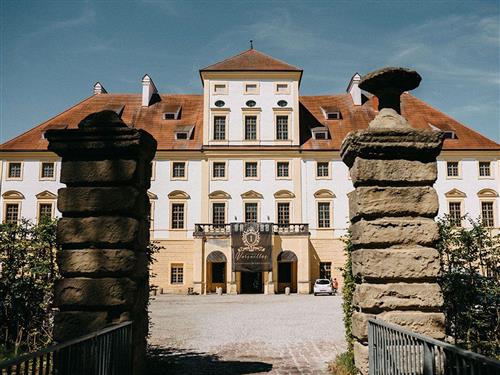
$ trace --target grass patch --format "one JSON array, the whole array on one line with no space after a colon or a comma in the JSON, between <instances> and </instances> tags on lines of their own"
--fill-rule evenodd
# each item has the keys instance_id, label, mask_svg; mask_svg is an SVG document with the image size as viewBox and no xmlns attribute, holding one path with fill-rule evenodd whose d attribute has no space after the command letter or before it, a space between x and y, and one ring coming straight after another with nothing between
<instances>
[{"instance_id":1,"label":"grass patch","mask_svg":"<svg viewBox=\"0 0 500 375\"><path fill-rule=\"evenodd\" d=\"M358 372L354 364L354 357L352 351L350 351L339 354L334 361L330 363L328 367L331 374L340 375L357 375Z\"/></svg>"}]
</instances>

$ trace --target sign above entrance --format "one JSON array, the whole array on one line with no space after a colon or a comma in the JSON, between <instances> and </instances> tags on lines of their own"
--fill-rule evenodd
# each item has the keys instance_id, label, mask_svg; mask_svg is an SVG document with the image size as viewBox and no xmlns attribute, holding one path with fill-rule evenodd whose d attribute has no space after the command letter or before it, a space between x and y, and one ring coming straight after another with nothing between
<instances>
[{"instance_id":1,"label":"sign above entrance","mask_svg":"<svg viewBox=\"0 0 500 375\"><path fill-rule=\"evenodd\" d=\"M273 225L269 223L231 223L232 261L232 271L250 272L272 271L272 229Z\"/></svg>"}]
</instances>

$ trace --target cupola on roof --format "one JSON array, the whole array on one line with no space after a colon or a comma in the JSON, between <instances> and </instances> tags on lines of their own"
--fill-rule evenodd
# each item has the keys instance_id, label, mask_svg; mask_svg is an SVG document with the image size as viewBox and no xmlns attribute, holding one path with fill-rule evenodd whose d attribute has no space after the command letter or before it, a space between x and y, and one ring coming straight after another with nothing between
<instances>
[{"instance_id":1,"label":"cupola on roof","mask_svg":"<svg viewBox=\"0 0 500 375\"><path fill-rule=\"evenodd\" d=\"M302 69L286 63L254 49L249 49L239 54L204 68L200 70L200 72L209 71L285 71L302 72Z\"/></svg>"}]
</instances>

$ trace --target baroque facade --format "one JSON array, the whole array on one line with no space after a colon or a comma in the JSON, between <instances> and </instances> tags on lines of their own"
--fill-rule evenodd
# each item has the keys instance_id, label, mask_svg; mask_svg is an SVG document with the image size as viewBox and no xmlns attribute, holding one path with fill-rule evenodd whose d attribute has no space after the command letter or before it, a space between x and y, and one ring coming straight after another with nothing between
<instances>
[{"instance_id":1,"label":"baroque facade","mask_svg":"<svg viewBox=\"0 0 500 375\"><path fill-rule=\"evenodd\" d=\"M12 223L23 217L37 221L43 216L57 217L57 191L63 185L59 183L60 160L47 149L44 131L56 128L73 128L90 113L105 110L115 111L130 126L144 129L153 135L158 142L149 194L151 205L151 236L162 248L156 256L152 282L167 293L213 293L219 286L226 293L281 293L289 286L292 292L309 293L315 279L322 277L342 279L340 268L344 264L343 241L349 222L347 193L353 190L348 169L340 158L340 144L350 131L366 128L377 113L377 98L358 88L360 77L356 72L348 83L346 93L331 95L303 96L299 93L303 70L252 49L200 70L203 95L160 94L151 78L146 74L142 80L142 94L109 94L99 82L94 85L93 95L29 131L3 144L0 149L1 219ZM495 232L499 226L500 146L408 93L401 95L401 113L414 128L445 132L444 148L438 159L438 179L434 186L439 195L440 215L450 214L459 226L468 224L461 216L480 217ZM233 272L230 224L243 222L267 223L272 226L272 270L261 272Z\"/></svg>"}]
</instances>

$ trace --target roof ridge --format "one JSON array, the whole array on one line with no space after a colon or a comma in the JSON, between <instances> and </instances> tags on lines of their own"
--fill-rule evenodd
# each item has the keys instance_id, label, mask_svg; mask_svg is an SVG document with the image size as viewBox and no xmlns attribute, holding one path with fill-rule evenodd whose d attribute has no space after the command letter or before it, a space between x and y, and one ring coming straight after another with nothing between
<instances>
[{"instance_id":1,"label":"roof ridge","mask_svg":"<svg viewBox=\"0 0 500 375\"><path fill-rule=\"evenodd\" d=\"M53 116L47 120L36 126L5 142L1 144L0 145L0 152L4 146L12 142L28 133L33 131L41 127L47 123L66 113L80 105L93 98L100 94L93 94L92 95L84 99L63 111L63 112L57 114ZM101 94L102 95L108 95L106 94Z\"/></svg>"}]
</instances>

